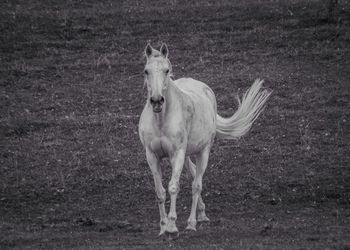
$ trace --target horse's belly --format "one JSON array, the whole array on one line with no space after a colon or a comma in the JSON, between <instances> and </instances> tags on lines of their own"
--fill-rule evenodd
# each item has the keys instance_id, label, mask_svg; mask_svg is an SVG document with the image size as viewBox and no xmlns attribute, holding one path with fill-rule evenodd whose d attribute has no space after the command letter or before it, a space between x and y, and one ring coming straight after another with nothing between
<instances>
[{"instance_id":1,"label":"horse's belly","mask_svg":"<svg viewBox=\"0 0 350 250\"><path fill-rule=\"evenodd\" d=\"M191 131L189 135L188 143L187 148L187 154L189 155L194 154L199 152L205 148L211 145L214 139L216 131L216 122L215 118L213 119L206 119L202 118L204 119L198 119L193 123ZM212 116L207 116L210 117Z\"/></svg>"},{"instance_id":2,"label":"horse's belly","mask_svg":"<svg viewBox=\"0 0 350 250\"><path fill-rule=\"evenodd\" d=\"M210 146L212 143L214 139L215 135L215 131L206 131L206 133L204 134L198 135L197 134L196 139L192 138L190 138L189 142L188 142L186 154L190 155L195 154L201 151L208 146Z\"/></svg>"}]
</instances>

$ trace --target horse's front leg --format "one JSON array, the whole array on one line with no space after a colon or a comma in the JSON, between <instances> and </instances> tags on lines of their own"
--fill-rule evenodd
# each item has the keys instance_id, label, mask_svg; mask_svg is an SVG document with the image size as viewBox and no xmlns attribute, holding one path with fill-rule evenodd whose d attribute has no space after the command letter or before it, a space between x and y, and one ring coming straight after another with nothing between
<instances>
[{"instance_id":1,"label":"horse's front leg","mask_svg":"<svg viewBox=\"0 0 350 250\"><path fill-rule=\"evenodd\" d=\"M196 230L196 224L197 223L196 216L196 211L198 203L199 197L201 196L202 186L202 179L205 171L207 167L209 156L210 150L210 146L208 146L199 153L196 158L196 170L194 179L192 185L192 203L191 212L188 221L188 225L185 229L192 230Z\"/></svg>"},{"instance_id":2,"label":"horse's front leg","mask_svg":"<svg viewBox=\"0 0 350 250\"><path fill-rule=\"evenodd\" d=\"M178 231L176 224L177 215L176 212L176 201L178 193L180 189L179 185L179 181L183 167L185 156L185 149L178 149L173 155L170 159L170 160L172 167L172 174L168 189L171 199L170 210L168 216L168 223L166 231L170 233L177 233Z\"/></svg>"},{"instance_id":3,"label":"horse's front leg","mask_svg":"<svg viewBox=\"0 0 350 250\"><path fill-rule=\"evenodd\" d=\"M166 226L168 223L168 221L165 209L166 192L162 184L162 175L161 168L159 160L155 154L150 150L146 148L146 155L147 161L149 165L153 175L155 185L155 189L157 196L160 215L160 231L159 235L163 235L166 230Z\"/></svg>"}]
</instances>

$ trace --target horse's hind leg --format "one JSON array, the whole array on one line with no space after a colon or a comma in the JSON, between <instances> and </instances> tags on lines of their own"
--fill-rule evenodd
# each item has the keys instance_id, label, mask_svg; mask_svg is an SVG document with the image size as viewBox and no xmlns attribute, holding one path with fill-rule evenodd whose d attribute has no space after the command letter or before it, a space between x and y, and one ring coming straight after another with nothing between
<instances>
[{"instance_id":1,"label":"horse's hind leg","mask_svg":"<svg viewBox=\"0 0 350 250\"><path fill-rule=\"evenodd\" d=\"M188 226L185 228L191 230L196 230L196 222L197 224L196 216L196 212L199 198L201 194L202 188L202 181L203 175L206 169L208 161L210 150L210 146L208 146L199 153L196 157L196 170L194 179L192 185L192 203L191 212L188 221Z\"/></svg>"},{"instance_id":2,"label":"horse's hind leg","mask_svg":"<svg viewBox=\"0 0 350 250\"><path fill-rule=\"evenodd\" d=\"M199 195L198 200L197 211L198 209L197 221L201 222L205 221L209 221L209 219L206 214L205 211L205 203L204 203L201 195ZM196 165L191 161L190 157L186 157L186 166L189 170L193 178L195 178L196 170Z\"/></svg>"}]
</instances>

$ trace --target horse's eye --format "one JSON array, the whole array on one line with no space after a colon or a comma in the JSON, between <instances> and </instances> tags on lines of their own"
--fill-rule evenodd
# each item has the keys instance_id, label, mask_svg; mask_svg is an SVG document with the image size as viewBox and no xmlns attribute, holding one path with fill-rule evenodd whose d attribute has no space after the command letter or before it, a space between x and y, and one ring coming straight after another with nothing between
<instances>
[{"instance_id":1,"label":"horse's eye","mask_svg":"<svg viewBox=\"0 0 350 250\"><path fill-rule=\"evenodd\" d=\"M168 68L165 72L167 75L169 73L169 69Z\"/></svg>"},{"instance_id":2,"label":"horse's eye","mask_svg":"<svg viewBox=\"0 0 350 250\"><path fill-rule=\"evenodd\" d=\"M147 76L148 74L148 70L145 70L144 72Z\"/></svg>"}]
</instances>

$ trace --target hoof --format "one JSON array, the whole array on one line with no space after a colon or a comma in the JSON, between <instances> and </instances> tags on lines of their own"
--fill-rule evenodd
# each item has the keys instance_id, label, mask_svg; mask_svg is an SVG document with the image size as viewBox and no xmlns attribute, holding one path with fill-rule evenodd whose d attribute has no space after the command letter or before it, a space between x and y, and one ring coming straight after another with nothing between
<instances>
[{"instance_id":1,"label":"hoof","mask_svg":"<svg viewBox=\"0 0 350 250\"><path fill-rule=\"evenodd\" d=\"M175 232L169 233L171 232L166 232L166 234L169 240L174 240L178 238L179 238L179 232Z\"/></svg>"},{"instance_id":2,"label":"hoof","mask_svg":"<svg viewBox=\"0 0 350 250\"><path fill-rule=\"evenodd\" d=\"M195 226L189 225L186 227L187 232L188 231L197 231Z\"/></svg>"},{"instance_id":3,"label":"hoof","mask_svg":"<svg viewBox=\"0 0 350 250\"><path fill-rule=\"evenodd\" d=\"M186 229L187 230L193 231L197 231L196 228L196 221L189 221L187 226Z\"/></svg>"},{"instance_id":4,"label":"hoof","mask_svg":"<svg viewBox=\"0 0 350 250\"><path fill-rule=\"evenodd\" d=\"M166 232L171 234L175 234L179 232L176 226L177 225L171 225L173 226L168 226L165 230Z\"/></svg>"},{"instance_id":5,"label":"hoof","mask_svg":"<svg viewBox=\"0 0 350 250\"><path fill-rule=\"evenodd\" d=\"M179 236L179 232L177 227L176 226L175 221L168 221L168 225L167 223L166 228L165 230L169 240L176 240Z\"/></svg>"},{"instance_id":6,"label":"hoof","mask_svg":"<svg viewBox=\"0 0 350 250\"><path fill-rule=\"evenodd\" d=\"M205 213L201 213L203 214L199 214L197 220L197 221L202 222L209 222L210 220L206 215Z\"/></svg>"}]
</instances>

